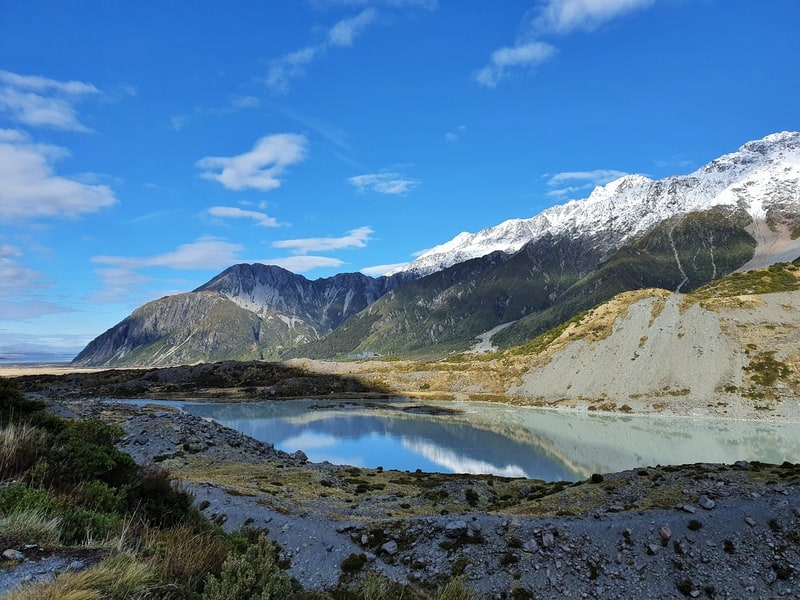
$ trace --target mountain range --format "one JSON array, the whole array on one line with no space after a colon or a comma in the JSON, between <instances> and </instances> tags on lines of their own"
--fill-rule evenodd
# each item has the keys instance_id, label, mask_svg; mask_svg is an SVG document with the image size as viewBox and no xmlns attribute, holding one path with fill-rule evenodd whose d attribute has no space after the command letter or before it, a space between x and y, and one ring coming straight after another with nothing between
<instances>
[{"instance_id":1,"label":"mountain range","mask_svg":"<svg viewBox=\"0 0 800 600\"><path fill-rule=\"evenodd\" d=\"M687 292L730 273L790 261L800 256L800 132L780 132L749 143L689 174L656 180L630 174L597 189L587 198L552 207L531 218L510 220L476 233L463 233L423 254L407 265L380 279L353 272L313 281L272 265L234 265L196 290L149 302L90 343L72 362L82 366L159 366L230 359L339 358L381 355L433 358L470 350L481 339L491 347L505 348L521 344L620 293L645 287Z\"/></svg>"}]
</instances>

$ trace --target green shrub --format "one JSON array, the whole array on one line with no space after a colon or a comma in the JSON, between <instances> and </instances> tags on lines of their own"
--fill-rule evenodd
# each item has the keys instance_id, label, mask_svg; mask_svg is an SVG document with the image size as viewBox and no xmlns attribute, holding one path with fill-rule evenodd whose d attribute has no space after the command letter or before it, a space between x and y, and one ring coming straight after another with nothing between
<instances>
[{"instance_id":1,"label":"green shrub","mask_svg":"<svg viewBox=\"0 0 800 600\"><path fill-rule=\"evenodd\" d=\"M78 506L65 509L61 514L62 526L62 541L68 545L73 545L107 540L114 534L119 531L122 525L122 515L96 511Z\"/></svg>"},{"instance_id":2,"label":"green shrub","mask_svg":"<svg viewBox=\"0 0 800 600\"><path fill-rule=\"evenodd\" d=\"M110 425L98 420L65 421L62 428L55 437L48 461L51 465L50 476L52 484L58 487L72 486L84 480L99 479L113 485L118 485L131 477L138 467L130 456L118 450L113 444L123 433L122 428L116 425Z\"/></svg>"},{"instance_id":3,"label":"green shrub","mask_svg":"<svg viewBox=\"0 0 800 600\"><path fill-rule=\"evenodd\" d=\"M175 487L171 482L169 472L155 465L141 467L126 488L126 500L129 512L134 512L148 523L162 527L172 527L184 524L190 525L199 530L206 521L202 514L194 507L192 494Z\"/></svg>"},{"instance_id":4,"label":"green shrub","mask_svg":"<svg viewBox=\"0 0 800 600\"><path fill-rule=\"evenodd\" d=\"M43 490L29 487L28 485L21 483L0 487L0 515L7 515L16 510L21 509L42 510L46 512L54 512L60 508L60 503L51 497Z\"/></svg>"},{"instance_id":5,"label":"green shrub","mask_svg":"<svg viewBox=\"0 0 800 600\"><path fill-rule=\"evenodd\" d=\"M28 421L33 414L37 412L42 411L45 406L43 402L34 400L27 399L19 389L16 383L6 378L0 377L0 424L6 424L12 422L17 422Z\"/></svg>"},{"instance_id":6,"label":"green shrub","mask_svg":"<svg viewBox=\"0 0 800 600\"><path fill-rule=\"evenodd\" d=\"M291 578L277 566L277 548L262 533L255 544L251 545L243 554L237 553L229 556L224 562L220 576L208 575L202 599L207 600L282 600L292 592Z\"/></svg>"}]
</instances>

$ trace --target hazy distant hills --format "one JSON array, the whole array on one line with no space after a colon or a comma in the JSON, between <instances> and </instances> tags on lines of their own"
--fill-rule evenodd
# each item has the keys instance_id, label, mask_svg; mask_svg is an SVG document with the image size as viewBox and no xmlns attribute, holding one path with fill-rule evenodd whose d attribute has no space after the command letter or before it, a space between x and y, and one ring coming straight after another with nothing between
<instances>
[{"instance_id":1,"label":"hazy distant hills","mask_svg":"<svg viewBox=\"0 0 800 600\"><path fill-rule=\"evenodd\" d=\"M150 302L89 344L75 360L80 366L164 365L230 359L306 357L331 358L375 354L434 357L468 349L480 335L502 324L510 324L491 339L502 348L519 344L622 291L653 287L686 292L734 271L794 260L800 253L800 134L786 131L752 142L688 175L656 180L630 175L595 190L588 198L549 208L533 218L509 221L474 234L462 234L425 254L391 276L376 279L353 273L312 281L271 265L234 265L195 291Z\"/></svg>"}]
</instances>

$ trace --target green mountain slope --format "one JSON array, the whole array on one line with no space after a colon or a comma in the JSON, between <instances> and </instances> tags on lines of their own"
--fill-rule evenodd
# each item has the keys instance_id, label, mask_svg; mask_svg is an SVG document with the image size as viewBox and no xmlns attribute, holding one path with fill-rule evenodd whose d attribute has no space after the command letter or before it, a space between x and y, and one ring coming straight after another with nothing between
<instances>
[{"instance_id":1,"label":"green mountain slope","mask_svg":"<svg viewBox=\"0 0 800 600\"><path fill-rule=\"evenodd\" d=\"M737 269L752 257L757 242L744 230L750 220L745 213L725 208L718 208L665 221L634 244L622 248L604 262L602 252L592 240L585 238L573 239L563 236L547 236L528 245L512 257L499 253L465 262L397 288L320 340L293 350L289 355L316 358L337 358L365 352L423 358L467 350L479 335L499 325L515 321L492 339L502 347L517 345L622 291L652 287L687 291Z\"/></svg>"}]
</instances>

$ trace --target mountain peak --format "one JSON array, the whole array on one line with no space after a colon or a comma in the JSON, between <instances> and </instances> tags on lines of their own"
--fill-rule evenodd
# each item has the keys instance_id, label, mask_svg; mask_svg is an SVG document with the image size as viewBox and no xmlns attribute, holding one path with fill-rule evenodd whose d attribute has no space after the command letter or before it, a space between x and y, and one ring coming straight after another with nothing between
<instances>
[{"instance_id":1,"label":"mountain peak","mask_svg":"<svg viewBox=\"0 0 800 600\"><path fill-rule=\"evenodd\" d=\"M612 249L645 232L664 219L715 206L728 205L744 208L755 219L764 218L769 205L800 202L797 191L800 180L800 132L782 131L746 143L735 152L721 156L689 175L653 180L641 174L626 175L593 190L588 197L553 206L530 218L509 220L475 233L463 232L451 240L428 250L406 266L396 269L392 273L407 272L424 275L439 271L458 263L499 251L511 254L518 252L524 245L548 235L572 232L576 235L603 238L602 245Z\"/></svg>"}]
</instances>

